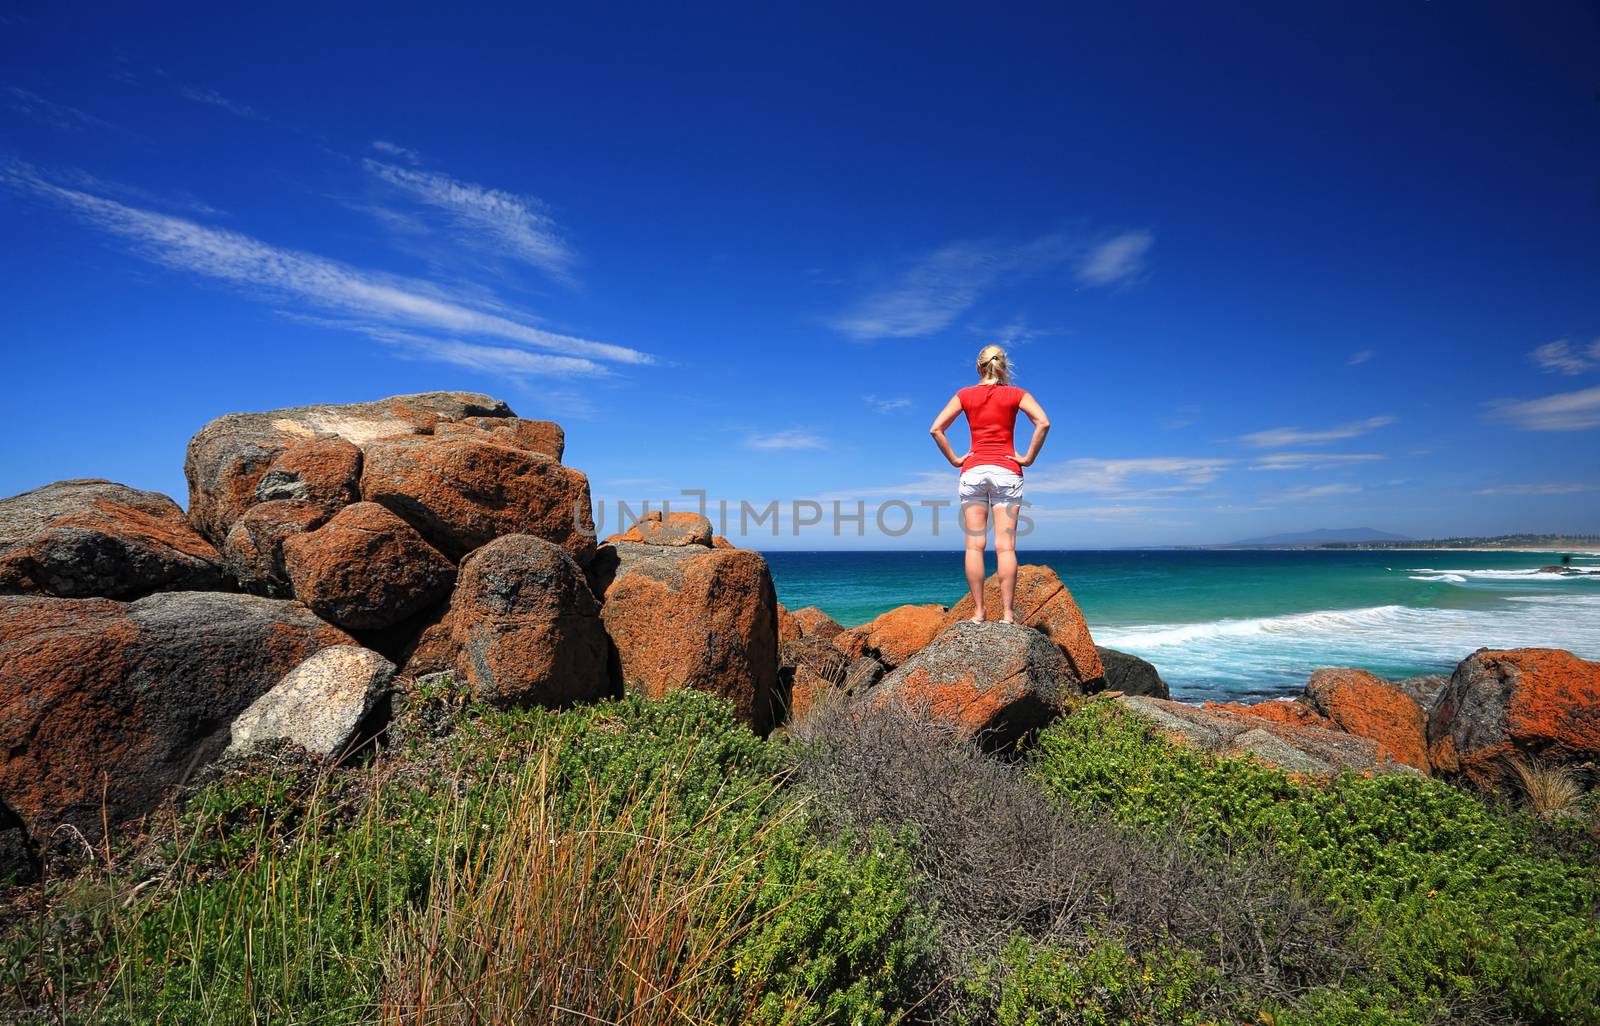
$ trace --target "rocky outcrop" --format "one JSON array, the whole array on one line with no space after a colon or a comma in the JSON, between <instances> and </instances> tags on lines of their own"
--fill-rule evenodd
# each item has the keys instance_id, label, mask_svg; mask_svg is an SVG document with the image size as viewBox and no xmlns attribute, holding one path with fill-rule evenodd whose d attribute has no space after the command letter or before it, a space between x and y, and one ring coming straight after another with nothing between
<instances>
[{"instance_id":1,"label":"rocky outcrop","mask_svg":"<svg viewBox=\"0 0 1600 1026\"><path fill-rule=\"evenodd\" d=\"M1093 690L1098 690L1104 673L1100 658L1085 621L1070 591L1050 567L1023 564L1018 569L1013 605L1017 622L1041 631L1059 646L1071 665L1076 677ZM1002 610L998 575L991 575L984 584L985 613L991 619L998 619ZM952 607L946 619L946 625L972 617L974 606L970 594Z\"/></svg>"},{"instance_id":2,"label":"rocky outcrop","mask_svg":"<svg viewBox=\"0 0 1600 1026\"><path fill-rule=\"evenodd\" d=\"M295 442L272 460L251 495L253 502L293 501L304 502L319 508L330 515L344 506L359 501L359 482L362 454L356 445L335 434L310 438Z\"/></svg>"},{"instance_id":3,"label":"rocky outcrop","mask_svg":"<svg viewBox=\"0 0 1600 1026\"><path fill-rule=\"evenodd\" d=\"M283 545L289 538L317 529L332 516L326 508L301 500L272 500L250 507L231 527L222 548L222 555L226 569L240 587L251 593L271 597L291 597L292 589L283 558Z\"/></svg>"},{"instance_id":4,"label":"rocky outcrop","mask_svg":"<svg viewBox=\"0 0 1600 1026\"><path fill-rule=\"evenodd\" d=\"M648 512L644 517L637 521L625 532L607 537L607 543L626 542L670 546L697 545L711 548L713 541L713 531L711 522L706 516L692 512L675 512L666 514L658 510Z\"/></svg>"},{"instance_id":5,"label":"rocky outcrop","mask_svg":"<svg viewBox=\"0 0 1600 1026\"><path fill-rule=\"evenodd\" d=\"M324 492L338 459L328 459L338 447L325 445L333 437L361 450L380 440L432 434L441 423L466 422L473 418L506 419L514 416L504 403L479 393L444 392L397 396L370 403L312 405L254 413L229 414L209 422L190 442L184 467L190 490L189 518L194 527L220 547L234 523L253 505L270 497L293 497L283 490L296 487L288 478L301 474L306 494ZM261 498L256 494L274 463L292 447L314 441L318 447L280 467L286 480L269 482Z\"/></svg>"},{"instance_id":6,"label":"rocky outcrop","mask_svg":"<svg viewBox=\"0 0 1600 1026\"><path fill-rule=\"evenodd\" d=\"M1103 685L1105 690L1121 692L1128 695L1168 698L1170 694L1168 685L1160 676L1155 666L1147 661L1131 654L1100 646L1095 646L1103 669Z\"/></svg>"},{"instance_id":7,"label":"rocky outcrop","mask_svg":"<svg viewBox=\"0 0 1600 1026\"><path fill-rule=\"evenodd\" d=\"M436 649L451 652L458 679L465 681L475 698L500 705L527 704L558 706L605 697L610 690L607 638L584 573L570 553L553 543L527 535L507 535L488 543L465 560L440 631L429 642Z\"/></svg>"},{"instance_id":8,"label":"rocky outcrop","mask_svg":"<svg viewBox=\"0 0 1600 1026\"><path fill-rule=\"evenodd\" d=\"M1337 731L1274 721L1263 717L1214 709L1204 709L1173 701L1125 695L1115 700L1122 709L1146 722L1171 740L1211 752L1251 756L1293 775L1315 779L1328 779L1345 770L1367 774L1383 772L1418 773L1414 768L1391 757L1380 745L1370 739Z\"/></svg>"},{"instance_id":9,"label":"rocky outcrop","mask_svg":"<svg viewBox=\"0 0 1600 1026\"><path fill-rule=\"evenodd\" d=\"M832 639L833 646L850 659L870 656L892 669L904 663L940 634L948 625L946 608L939 604L906 605L891 609L865 624L838 632Z\"/></svg>"},{"instance_id":10,"label":"rocky outcrop","mask_svg":"<svg viewBox=\"0 0 1600 1026\"><path fill-rule=\"evenodd\" d=\"M282 561L294 594L324 619L350 630L373 630L389 627L446 598L455 582L456 568L404 521L379 504L362 502L347 506L320 527L308 532L290 534L282 543Z\"/></svg>"},{"instance_id":11,"label":"rocky outcrop","mask_svg":"<svg viewBox=\"0 0 1600 1026\"><path fill-rule=\"evenodd\" d=\"M1425 774L1429 772L1425 718L1419 705L1391 682L1360 669L1321 669L1312 674L1305 690L1306 702L1346 733L1368 738L1377 743L1383 752Z\"/></svg>"},{"instance_id":12,"label":"rocky outcrop","mask_svg":"<svg viewBox=\"0 0 1600 1026\"><path fill-rule=\"evenodd\" d=\"M1290 700L1270 699L1250 704L1227 702L1205 702L1202 707L1207 710L1249 715L1293 726L1305 726L1328 730L1338 729L1334 723L1304 701L1297 698Z\"/></svg>"},{"instance_id":13,"label":"rocky outcrop","mask_svg":"<svg viewBox=\"0 0 1600 1026\"><path fill-rule=\"evenodd\" d=\"M558 461L564 458L565 434L561 426L551 421L530 420L514 417L477 416L458 422L439 422L433 433L441 437L462 436L473 436L502 445L548 456Z\"/></svg>"},{"instance_id":14,"label":"rocky outcrop","mask_svg":"<svg viewBox=\"0 0 1600 1026\"><path fill-rule=\"evenodd\" d=\"M263 741L286 740L321 760L333 760L346 754L366 723L388 695L396 667L386 659L369 649L337 644L318 651L286 674L281 681L254 701L232 723L228 753L243 753Z\"/></svg>"},{"instance_id":15,"label":"rocky outcrop","mask_svg":"<svg viewBox=\"0 0 1600 1026\"><path fill-rule=\"evenodd\" d=\"M166 496L97 479L61 481L0 501L0 592L75 597L132 598L161 590L203 590L221 588L225 579L217 549L190 527L180 507Z\"/></svg>"},{"instance_id":16,"label":"rocky outcrop","mask_svg":"<svg viewBox=\"0 0 1600 1026\"><path fill-rule=\"evenodd\" d=\"M1492 785L1500 780L1506 758L1521 755L1565 761L1600 758L1600 662L1586 661L1564 650L1531 648L1510 650L1479 649L1459 665L1432 710L1426 729L1433 768L1445 774L1461 774L1481 784Z\"/></svg>"},{"instance_id":17,"label":"rocky outcrop","mask_svg":"<svg viewBox=\"0 0 1600 1026\"><path fill-rule=\"evenodd\" d=\"M595 546L588 478L553 458L474 437L458 435L443 437L414 437L375 442L365 448L360 488L363 499L385 506L416 528L430 544L455 561L497 537L510 534L532 535L562 546L581 562L588 562Z\"/></svg>"},{"instance_id":18,"label":"rocky outcrop","mask_svg":"<svg viewBox=\"0 0 1600 1026\"><path fill-rule=\"evenodd\" d=\"M690 686L727 697L740 717L761 733L772 725L778 670L775 594L766 561L750 550L709 548L697 545L667 546L623 542L602 546L590 568L595 590L602 598L602 616L616 653L618 675L626 688L654 698Z\"/></svg>"},{"instance_id":19,"label":"rocky outcrop","mask_svg":"<svg viewBox=\"0 0 1600 1026\"><path fill-rule=\"evenodd\" d=\"M840 624L815 605L795 610L790 614L801 637L815 637L825 639L832 639L844 630Z\"/></svg>"},{"instance_id":20,"label":"rocky outcrop","mask_svg":"<svg viewBox=\"0 0 1600 1026\"><path fill-rule=\"evenodd\" d=\"M323 647L354 642L298 604L239 594L208 592L162 592L131 602L22 596L0 599L0 792L37 834L41 824L70 823L93 839L101 833L101 813L114 825L150 810L166 790L222 751L232 719L294 667Z\"/></svg>"},{"instance_id":21,"label":"rocky outcrop","mask_svg":"<svg viewBox=\"0 0 1600 1026\"><path fill-rule=\"evenodd\" d=\"M900 703L954 724L960 732L990 749L1006 749L1059 714L1067 695L1081 691L1081 682L1060 649L1041 632L1017 624L957 622L866 692L863 700L875 703Z\"/></svg>"},{"instance_id":22,"label":"rocky outcrop","mask_svg":"<svg viewBox=\"0 0 1600 1026\"><path fill-rule=\"evenodd\" d=\"M1395 682L1396 687L1418 704L1425 718L1430 716L1433 708L1449 683L1450 676L1446 674L1426 674L1403 679Z\"/></svg>"}]
</instances>

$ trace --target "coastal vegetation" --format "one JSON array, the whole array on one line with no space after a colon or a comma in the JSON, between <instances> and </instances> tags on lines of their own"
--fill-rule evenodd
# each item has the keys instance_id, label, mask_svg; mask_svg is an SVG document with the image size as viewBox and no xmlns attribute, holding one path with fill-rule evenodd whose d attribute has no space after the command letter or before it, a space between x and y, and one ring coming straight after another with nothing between
<instances>
[{"instance_id":1,"label":"coastal vegetation","mask_svg":"<svg viewBox=\"0 0 1600 1026\"><path fill-rule=\"evenodd\" d=\"M45 883L36 906L12 906L0 940L0 1008L21 1021L86 1023L527 1021L849 1023L1600 1022L1600 876L1592 805L1548 819L1450 784L1394 774L1304 784L1255 761L1176 746L1105 698L1083 699L1013 759L984 754L940 723L899 707L869 712L830 702L786 735L763 742L738 723L726 701L689 689L658 702L632 697L568 711L496 710L468 701L446 683L399 718L388 749L348 768L323 768L287 750L256 752L194 789L141 839L103 848L70 876Z\"/></svg>"}]
</instances>

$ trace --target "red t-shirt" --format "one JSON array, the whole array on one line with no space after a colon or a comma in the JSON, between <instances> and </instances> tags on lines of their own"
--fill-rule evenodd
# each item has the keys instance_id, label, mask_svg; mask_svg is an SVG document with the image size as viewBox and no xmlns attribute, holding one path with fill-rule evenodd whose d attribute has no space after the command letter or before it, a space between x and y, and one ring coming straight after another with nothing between
<instances>
[{"instance_id":1,"label":"red t-shirt","mask_svg":"<svg viewBox=\"0 0 1600 1026\"><path fill-rule=\"evenodd\" d=\"M1014 427L1020 402L1026 392L1016 386L979 384L959 390L957 396L968 421L971 434L970 455L962 462L962 472L974 466L996 465L1022 475L1022 468L1015 458Z\"/></svg>"}]
</instances>

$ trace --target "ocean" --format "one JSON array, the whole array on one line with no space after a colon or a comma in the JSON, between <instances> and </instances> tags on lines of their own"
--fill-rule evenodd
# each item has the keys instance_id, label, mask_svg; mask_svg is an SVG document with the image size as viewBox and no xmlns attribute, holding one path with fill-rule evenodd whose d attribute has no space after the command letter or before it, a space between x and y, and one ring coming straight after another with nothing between
<instances>
[{"instance_id":1,"label":"ocean","mask_svg":"<svg viewBox=\"0 0 1600 1026\"><path fill-rule=\"evenodd\" d=\"M1316 667L1355 666L1389 677L1448 671L1477 647L1557 647L1600 660L1600 553L1574 554L1573 566L1594 571L1581 576L1540 575L1537 569L1560 561L1560 555L1538 552L1271 550L1024 551L1020 562L1049 565L1076 597L1097 643L1139 655L1156 665L1177 698L1188 701L1255 699L1296 695ZM934 602L950 605L965 594L961 552L809 552L767 551L779 600L791 610L815 604L848 627L901 604Z\"/></svg>"}]
</instances>

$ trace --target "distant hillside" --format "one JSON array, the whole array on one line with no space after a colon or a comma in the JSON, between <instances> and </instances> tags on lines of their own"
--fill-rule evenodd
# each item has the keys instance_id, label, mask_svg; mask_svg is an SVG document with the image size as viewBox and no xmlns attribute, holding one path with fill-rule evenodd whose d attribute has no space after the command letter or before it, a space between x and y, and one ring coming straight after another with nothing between
<instances>
[{"instance_id":1,"label":"distant hillside","mask_svg":"<svg viewBox=\"0 0 1600 1026\"><path fill-rule=\"evenodd\" d=\"M1600 549L1600 535L1534 534L1513 534L1509 535L1415 540L1397 540L1390 538L1369 540L1343 539L1327 541L1318 546L1324 548L1461 548L1465 549L1490 548L1518 549L1523 548L1557 549L1561 548L1588 549Z\"/></svg>"},{"instance_id":2,"label":"distant hillside","mask_svg":"<svg viewBox=\"0 0 1600 1026\"><path fill-rule=\"evenodd\" d=\"M1302 532L1289 532L1236 541L1213 546L1217 548L1248 548L1290 546L1314 546L1321 547L1347 545L1362 545L1404 543L1411 541L1403 536L1366 527L1341 529L1320 529Z\"/></svg>"}]
</instances>

